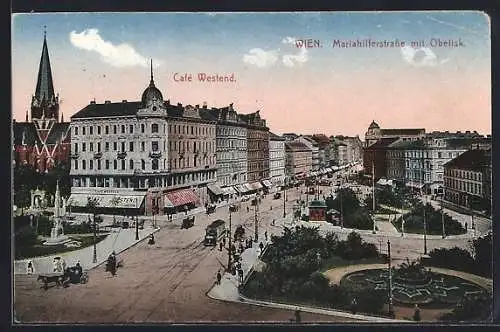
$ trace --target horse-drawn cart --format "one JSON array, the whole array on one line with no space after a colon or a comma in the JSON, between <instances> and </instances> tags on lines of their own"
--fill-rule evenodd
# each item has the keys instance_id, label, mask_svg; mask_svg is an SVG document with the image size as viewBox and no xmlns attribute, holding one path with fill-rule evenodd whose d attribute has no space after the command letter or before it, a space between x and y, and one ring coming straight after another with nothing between
<instances>
[{"instance_id":1,"label":"horse-drawn cart","mask_svg":"<svg viewBox=\"0 0 500 332\"><path fill-rule=\"evenodd\" d=\"M61 287L59 286L67 287L71 284L86 284L89 278L88 273L84 271L80 268L75 266L76 267L68 267L63 273L59 272L50 273L44 274L40 274L37 279L37 280L42 282L42 286L46 291L49 287L49 284L54 283L57 288Z\"/></svg>"},{"instance_id":2,"label":"horse-drawn cart","mask_svg":"<svg viewBox=\"0 0 500 332\"><path fill-rule=\"evenodd\" d=\"M195 216L192 216L184 218L181 227L181 229L187 229L194 226Z\"/></svg>"}]
</instances>

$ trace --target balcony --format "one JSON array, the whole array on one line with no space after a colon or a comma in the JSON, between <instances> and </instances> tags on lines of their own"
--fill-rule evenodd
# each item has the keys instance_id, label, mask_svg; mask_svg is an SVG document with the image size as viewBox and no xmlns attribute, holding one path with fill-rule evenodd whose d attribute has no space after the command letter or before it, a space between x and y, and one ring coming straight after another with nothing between
<instances>
[{"instance_id":1,"label":"balcony","mask_svg":"<svg viewBox=\"0 0 500 332\"><path fill-rule=\"evenodd\" d=\"M149 153L149 157L152 158L160 158L162 156L162 152L157 150L156 151L152 151Z\"/></svg>"},{"instance_id":2,"label":"balcony","mask_svg":"<svg viewBox=\"0 0 500 332\"><path fill-rule=\"evenodd\" d=\"M127 154L126 152L118 152L117 154L117 158L119 159L123 159L126 158Z\"/></svg>"},{"instance_id":3,"label":"balcony","mask_svg":"<svg viewBox=\"0 0 500 332\"><path fill-rule=\"evenodd\" d=\"M75 159L79 158L79 153L71 153L70 156L71 159Z\"/></svg>"},{"instance_id":4,"label":"balcony","mask_svg":"<svg viewBox=\"0 0 500 332\"><path fill-rule=\"evenodd\" d=\"M94 153L94 159L101 159L102 157L102 152L98 152Z\"/></svg>"}]
</instances>

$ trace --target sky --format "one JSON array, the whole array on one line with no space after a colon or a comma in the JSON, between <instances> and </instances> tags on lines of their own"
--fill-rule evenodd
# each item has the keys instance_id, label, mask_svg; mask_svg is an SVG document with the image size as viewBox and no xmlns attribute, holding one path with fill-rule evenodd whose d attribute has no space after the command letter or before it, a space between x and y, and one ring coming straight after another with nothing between
<instances>
[{"instance_id":1,"label":"sky","mask_svg":"<svg viewBox=\"0 0 500 332\"><path fill-rule=\"evenodd\" d=\"M360 135L361 140L373 119L383 128L424 128L428 131L439 130L457 131L476 130L483 134L491 134L491 85L490 28L489 17L483 12L429 12L321 12L299 13L80 13L14 14L12 20L12 51L13 115L16 120L23 122L35 90L45 27L55 89L61 100L60 108L65 120L95 99L97 103L140 100L141 94L148 85L150 76L149 61L153 60L155 84L169 102L194 105L206 102L209 107L223 107L232 103L239 113L251 113L258 109L272 131L278 134L292 132L303 134L323 133L329 135ZM234 82L203 82L198 79L198 73L227 76L234 74ZM344 42L369 40L379 43L372 47L339 47ZM320 47L299 47L300 40L316 40ZM192 74L192 82L178 80L187 74ZM393 42L392 47L381 47L384 41Z\"/></svg>"}]
</instances>

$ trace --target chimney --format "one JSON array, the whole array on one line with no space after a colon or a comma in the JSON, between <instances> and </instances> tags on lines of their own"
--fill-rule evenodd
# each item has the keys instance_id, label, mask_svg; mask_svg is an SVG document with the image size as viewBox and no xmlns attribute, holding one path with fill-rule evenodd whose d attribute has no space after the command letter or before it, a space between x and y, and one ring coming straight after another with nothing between
<instances>
[{"instance_id":1,"label":"chimney","mask_svg":"<svg viewBox=\"0 0 500 332\"><path fill-rule=\"evenodd\" d=\"M110 100L105 100L105 104L110 104L111 103Z\"/></svg>"},{"instance_id":2,"label":"chimney","mask_svg":"<svg viewBox=\"0 0 500 332\"><path fill-rule=\"evenodd\" d=\"M167 100L166 103L166 105L170 105L170 100Z\"/></svg>"},{"instance_id":3,"label":"chimney","mask_svg":"<svg viewBox=\"0 0 500 332\"><path fill-rule=\"evenodd\" d=\"M203 109L207 109L207 103L205 100L203 103L203 107L202 105Z\"/></svg>"},{"instance_id":4,"label":"chimney","mask_svg":"<svg viewBox=\"0 0 500 332\"><path fill-rule=\"evenodd\" d=\"M96 104L96 102L97 101L94 100L90 101L90 104Z\"/></svg>"},{"instance_id":5,"label":"chimney","mask_svg":"<svg viewBox=\"0 0 500 332\"><path fill-rule=\"evenodd\" d=\"M127 100L122 100L122 103L127 103Z\"/></svg>"},{"instance_id":6,"label":"chimney","mask_svg":"<svg viewBox=\"0 0 500 332\"><path fill-rule=\"evenodd\" d=\"M195 109L199 109L199 106L201 105L197 104L195 105Z\"/></svg>"},{"instance_id":7,"label":"chimney","mask_svg":"<svg viewBox=\"0 0 500 332\"><path fill-rule=\"evenodd\" d=\"M179 107L182 107L182 104L181 103L177 103L178 108Z\"/></svg>"}]
</instances>

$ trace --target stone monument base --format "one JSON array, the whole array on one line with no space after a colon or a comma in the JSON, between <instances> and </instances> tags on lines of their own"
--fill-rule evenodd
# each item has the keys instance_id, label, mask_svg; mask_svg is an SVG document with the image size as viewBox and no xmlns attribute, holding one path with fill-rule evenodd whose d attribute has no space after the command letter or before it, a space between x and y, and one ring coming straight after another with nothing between
<instances>
[{"instance_id":1,"label":"stone monument base","mask_svg":"<svg viewBox=\"0 0 500 332\"><path fill-rule=\"evenodd\" d=\"M61 245L71 241L73 241L65 235L63 235L56 238L50 238L43 243L43 245L50 246L52 246Z\"/></svg>"}]
</instances>

